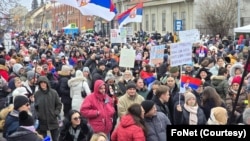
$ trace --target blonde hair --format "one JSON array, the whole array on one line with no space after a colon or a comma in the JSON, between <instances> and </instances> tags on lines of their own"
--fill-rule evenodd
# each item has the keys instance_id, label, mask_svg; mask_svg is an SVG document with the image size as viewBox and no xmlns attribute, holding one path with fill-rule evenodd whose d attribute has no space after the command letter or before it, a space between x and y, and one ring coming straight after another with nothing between
<instances>
[{"instance_id":1,"label":"blonde hair","mask_svg":"<svg viewBox=\"0 0 250 141\"><path fill-rule=\"evenodd\" d=\"M94 133L91 138L90 141L97 141L98 139L98 138L102 136L103 137L107 140L108 138L106 134L102 132L98 132L100 133Z\"/></svg>"}]
</instances>

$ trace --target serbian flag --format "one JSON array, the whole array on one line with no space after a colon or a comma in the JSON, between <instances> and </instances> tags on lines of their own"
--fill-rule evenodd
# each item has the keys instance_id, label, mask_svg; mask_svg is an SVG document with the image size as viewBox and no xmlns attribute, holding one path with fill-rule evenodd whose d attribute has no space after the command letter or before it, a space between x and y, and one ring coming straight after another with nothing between
<instances>
[{"instance_id":1,"label":"serbian flag","mask_svg":"<svg viewBox=\"0 0 250 141\"><path fill-rule=\"evenodd\" d=\"M182 75L181 78L181 88L185 89L189 88L194 89L196 90L202 83L202 81L200 79L196 78L186 75Z\"/></svg>"},{"instance_id":2,"label":"serbian flag","mask_svg":"<svg viewBox=\"0 0 250 141\"><path fill-rule=\"evenodd\" d=\"M111 1L113 0L56 0L57 2L71 6L76 8L80 10L83 15L91 15L100 17L108 21L111 21L115 16L117 12L117 11L113 2Z\"/></svg>"},{"instance_id":3,"label":"serbian flag","mask_svg":"<svg viewBox=\"0 0 250 141\"><path fill-rule=\"evenodd\" d=\"M118 15L117 18L119 24L119 28L123 27L121 26L128 24L126 23L137 22L142 22L143 5L143 4L141 1L140 3L139 3L126 11Z\"/></svg>"}]
</instances>

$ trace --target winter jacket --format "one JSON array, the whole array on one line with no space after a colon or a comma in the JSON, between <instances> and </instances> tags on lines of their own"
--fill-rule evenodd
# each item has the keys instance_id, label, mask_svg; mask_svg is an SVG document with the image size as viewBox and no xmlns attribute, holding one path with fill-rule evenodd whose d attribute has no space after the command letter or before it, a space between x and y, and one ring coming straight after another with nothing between
<instances>
[{"instance_id":1,"label":"winter jacket","mask_svg":"<svg viewBox=\"0 0 250 141\"><path fill-rule=\"evenodd\" d=\"M102 94L99 92L99 88L103 85L105 85L104 81L100 80L97 80L95 83L94 88L94 92L86 97L81 107L81 114L86 118L87 118L89 123L95 132L103 132L107 134L111 131L113 122L113 116L115 112L113 100L106 94Z\"/></svg>"},{"instance_id":2,"label":"winter jacket","mask_svg":"<svg viewBox=\"0 0 250 141\"><path fill-rule=\"evenodd\" d=\"M151 118L145 117L145 124L147 129L147 133L146 140L149 141L167 141L167 125L171 125L171 123L169 119L161 112L157 112L156 115Z\"/></svg>"},{"instance_id":3,"label":"winter jacket","mask_svg":"<svg viewBox=\"0 0 250 141\"><path fill-rule=\"evenodd\" d=\"M70 89L68 85L68 80L70 79L70 75L68 75L60 73L59 76L59 87L58 85L59 90L59 94L61 98L62 103L65 104L71 104L72 100L70 96Z\"/></svg>"},{"instance_id":4,"label":"winter jacket","mask_svg":"<svg viewBox=\"0 0 250 141\"><path fill-rule=\"evenodd\" d=\"M59 128L58 121L58 119L57 119L61 111L62 105L62 104L56 91L55 90L50 88L49 81L46 76L40 76L38 80L39 90L35 92L34 96L35 98L35 107L37 115L39 122L39 129L42 130L52 130L58 128ZM45 91L40 87L40 83L42 82L46 82L47 84L47 90Z\"/></svg>"},{"instance_id":5,"label":"winter jacket","mask_svg":"<svg viewBox=\"0 0 250 141\"><path fill-rule=\"evenodd\" d=\"M81 91L85 91L85 92L88 96L91 92L86 80L84 77L74 77L76 78L72 78L68 81L68 85L70 89L70 96L72 99L71 106L72 104L72 109L79 111L80 111L81 104L82 104L84 99L81 94Z\"/></svg>"},{"instance_id":6,"label":"winter jacket","mask_svg":"<svg viewBox=\"0 0 250 141\"><path fill-rule=\"evenodd\" d=\"M0 77L1 75L3 79L4 77L5 81L8 81L9 80L9 76L8 72L9 70L7 66L1 65L0 66Z\"/></svg>"},{"instance_id":7,"label":"winter jacket","mask_svg":"<svg viewBox=\"0 0 250 141\"><path fill-rule=\"evenodd\" d=\"M122 117L120 122L118 126L114 131L111 136L111 140L114 141L146 141L146 140L143 129L140 126L136 125L136 124L132 116L128 114Z\"/></svg>"},{"instance_id":8,"label":"winter jacket","mask_svg":"<svg viewBox=\"0 0 250 141\"><path fill-rule=\"evenodd\" d=\"M93 131L91 127L85 123L84 124L82 120L81 123L79 126L76 127L81 129L80 130L80 131L77 141L89 141L92 135L93 135ZM71 126L71 125L69 126L63 126L61 132L60 130L59 141L74 141L74 139L72 135L70 133L69 129ZM66 124L67 125L66 121L64 124L64 125ZM67 122L69 122L68 120Z\"/></svg>"},{"instance_id":9,"label":"winter jacket","mask_svg":"<svg viewBox=\"0 0 250 141\"><path fill-rule=\"evenodd\" d=\"M3 137L6 138L7 138L18 129L19 125L19 120L18 115L19 117L19 112L15 110L14 110L8 114L5 120L4 128L3 133Z\"/></svg>"},{"instance_id":10,"label":"winter jacket","mask_svg":"<svg viewBox=\"0 0 250 141\"><path fill-rule=\"evenodd\" d=\"M130 106L135 103L141 104L142 101L144 101L144 98L140 95L137 93L136 93L135 97L131 98L127 93L125 94L119 98L118 103L118 116L120 117L126 114L127 110L129 107Z\"/></svg>"},{"instance_id":11,"label":"winter jacket","mask_svg":"<svg viewBox=\"0 0 250 141\"><path fill-rule=\"evenodd\" d=\"M225 76L212 76L211 79L211 85L215 88L217 92L221 97L224 101L225 100L227 93L228 95L228 90L229 86L228 82Z\"/></svg>"},{"instance_id":12,"label":"winter jacket","mask_svg":"<svg viewBox=\"0 0 250 141\"><path fill-rule=\"evenodd\" d=\"M20 127L19 127L16 132L15 132L11 135L9 136L8 141L43 141L43 139L38 136L37 133L31 131L27 129Z\"/></svg>"},{"instance_id":13,"label":"winter jacket","mask_svg":"<svg viewBox=\"0 0 250 141\"><path fill-rule=\"evenodd\" d=\"M152 99L152 102L153 100L156 106L156 108L158 112L161 112L167 116L171 122L172 124L172 118L168 105L166 103L162 103L159 98L158 98L154 95Z\"/></svg>"},{"instance_id":14,"label":"winter jacket","mask_svg":"<svg viewBox=\"0 0 250 141\"><path fill-rule=\"evenodd\" d=\"M174 114L175 124L178 125L189 125L190 112L185 109L183 105L182 106L182 112L180 112L175 109ZM197 125L204 125L208 122L207 121L206 117L203 111L200 107L198 107L197 112Z\"/></svg>"}]
</instances>

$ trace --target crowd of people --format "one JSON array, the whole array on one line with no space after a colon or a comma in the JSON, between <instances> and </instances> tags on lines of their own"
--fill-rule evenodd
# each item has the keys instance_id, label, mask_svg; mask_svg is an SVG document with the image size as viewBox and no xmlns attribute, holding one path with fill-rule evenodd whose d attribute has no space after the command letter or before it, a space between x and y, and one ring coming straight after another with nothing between
<instances>
[{"instance_id":1,"label":"crowd of people","mask_svg":"<svg viewBox=\"0 0 250 141\"><path fill-rule=\"evenodd\" d=\"M168 33L162 37L157 34L147 37L145 32L139 31L135 37L128 39L126 44L116 44L110 43L110 39L94 35L88 35L82 34L75 36L45 32L34 33L30 32L23 32L12 38L12 48L8 50L4 45L0 45L0 129L5 140L12 141L30 140L39 141L45 140L60 141L123 141L127 140L134 141L167 141L167 128L171 125L207 125L250 124L250 67L247 63L250 37L242 35L237 41L223 37L218 34L214 36L202 36L199 42L193 43L192 52L193 63L174 68L170 64L171 57L170 52L172 43L178 42L177 34ZM121 48L134 49L136 54L133 68L124 68L119 65ZM199 78L202 83L197 89L188 88L185 92L180 93L180 82L183 75ZM150 49L157 45L165 45L163 62L155 65L150 65Z\"/></svg>"}]
</instances>

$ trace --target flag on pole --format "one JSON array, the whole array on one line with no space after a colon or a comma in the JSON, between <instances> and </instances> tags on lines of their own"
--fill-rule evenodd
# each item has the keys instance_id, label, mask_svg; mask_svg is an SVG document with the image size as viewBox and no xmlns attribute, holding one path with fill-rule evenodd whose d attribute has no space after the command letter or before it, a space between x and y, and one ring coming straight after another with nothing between
<instances>
[{"instance_id":1,"label":"flag on pole","mask_svg":"<svg viewBox=\"0 0 250 141\"><path fill-rule=\"evenodd\" d=\"M100 17L108 21L111 21L115 16L117 12L117 11L113 2L111 1L113 0L56 0L57 2L71 6L76 8L80 10L83 15L92 15Z\"/></svg>"},{"instance_id":2,"label":"flag on pole","mask_svg":"<svg viewBox=\"0 0 250 141\"><path fill-rule=\"evenodd\" d=\"M119 28L128 23L135 22L142 22L143 5L143 4L141 1L140 3L139 3L136 5L130 8L126 11L125 11L117 16L117 19L119 24Z\"/></svg>"}]
</instances>

